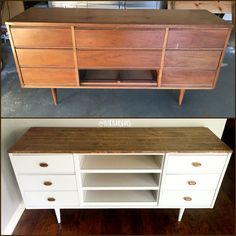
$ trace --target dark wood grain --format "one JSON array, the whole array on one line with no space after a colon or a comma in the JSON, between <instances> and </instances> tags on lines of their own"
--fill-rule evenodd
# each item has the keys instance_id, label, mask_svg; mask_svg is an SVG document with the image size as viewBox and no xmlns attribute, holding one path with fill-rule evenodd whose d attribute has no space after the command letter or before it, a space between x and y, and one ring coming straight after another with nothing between
<instances>
[{"instance_id":1,"label":"dark wood grain","mask_svg":"<svg viewBox=\"0 0 236 236\"><path fill-rule=\"evenodd\" d=\"M207 128L125 128L52 128L41 127L37 128L30 128L26 133L9 151L12 153L138 153L181 152L230 152L230 149Z\"/></svg>"}]
</instances>

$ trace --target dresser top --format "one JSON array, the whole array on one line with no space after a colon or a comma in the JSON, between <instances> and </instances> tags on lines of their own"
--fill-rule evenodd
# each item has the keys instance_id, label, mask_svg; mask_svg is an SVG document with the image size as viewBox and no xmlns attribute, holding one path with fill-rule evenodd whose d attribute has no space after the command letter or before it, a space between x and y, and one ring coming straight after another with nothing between
<instances>
[{"instance_id":1,"label":"dresser top","mask_svg":"<svg viewBox=\"0 0 236 236\"><path fill-rule=\"evenodd\" d=\"M101 24L132 25L136 24L141 25L156 25L159 27L164 27L169 25L178 27L179 26L194 26L227 27L232 27L228 23L206 10L131 10L91 9L79 9L73 8L69 9L61 8L31 8L16 16L6 23L12 25L22 24L20 25L26 24L35 25L39 24L44 25L56 23L76 25L88 25Z\"/></svg>"},{"instance_id":2,"label":"dresser top","mask_svg":"<svg viewBox=\"0 0 236 236\"><path fill-rule=\"evenodd\" d=\"M33 127L27 131L9 151L11 153L156 153L171 152L175 153L182 152L231 152L231 149L225 144L207 128L201 128L197 127L191 128L79 128Z\"/></svg>"}]
</instances>

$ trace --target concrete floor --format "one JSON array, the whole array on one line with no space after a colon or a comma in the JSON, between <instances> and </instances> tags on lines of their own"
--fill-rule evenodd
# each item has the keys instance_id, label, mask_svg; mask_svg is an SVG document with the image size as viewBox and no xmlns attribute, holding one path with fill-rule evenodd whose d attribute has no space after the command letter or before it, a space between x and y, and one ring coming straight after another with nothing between
<instances>
[{"instance_id":1,"label":"concrete floor","mask_svg":"<svg viewBox=\"0 0 236 236\"><path fill-rule=\"evenodd\" d=\"M9 45L3 45L2 55L5 66L1 74L2 81L2 117L94 117L98 118L109 117L125 118L130 117L134 118L181 117L234 117L235 113L235 55L235 48L234 39L232 36L223 62L223 64L215 90L198 90L186 92L182 106L178 106L178 91L170 90L113 90L105 89L101 90L91 89L59 89L58 92L59 105L54 107L51 97L50 89L21 89L12 54L11 49Z\"/></svg>"}]
</instances>

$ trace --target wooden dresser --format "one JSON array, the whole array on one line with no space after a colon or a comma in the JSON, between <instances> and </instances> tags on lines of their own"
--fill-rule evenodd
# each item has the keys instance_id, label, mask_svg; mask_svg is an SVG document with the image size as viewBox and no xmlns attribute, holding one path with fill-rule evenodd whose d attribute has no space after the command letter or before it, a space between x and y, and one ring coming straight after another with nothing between
<instances>
[{"instance_id":1,"label":"wooden dresser","mask_svg":"<svg viewBox=\"0 0 236 236\"><path fill-rule=\"evenodd\" d=\"M57 105L57 95L56 88L81 88L158 89L180 89L179 104L181 104L186 89L213 89L216 84L224 54L231 31L232 26L208 11L202 10L116 10L70 9L51 8L47 9L31 8L7 22L13 52L22 88L51 88L54 101Z\"/></svg>"},{"instance_id":2,"label":"wooden dresser","mask_svg":"<svg viewBox=\"0 0 236 236\"><path fill-rule=\"evenodd\" d=\"M182 217L185 208L213 208L231 155L232 151L207 128L30 128L23 136L9 151L10 157L24 202L27 209L54 209L59 223L61 222L60 209L67 208L155 208L179 208L179 222Z\"/></svg>"}]
</instances>

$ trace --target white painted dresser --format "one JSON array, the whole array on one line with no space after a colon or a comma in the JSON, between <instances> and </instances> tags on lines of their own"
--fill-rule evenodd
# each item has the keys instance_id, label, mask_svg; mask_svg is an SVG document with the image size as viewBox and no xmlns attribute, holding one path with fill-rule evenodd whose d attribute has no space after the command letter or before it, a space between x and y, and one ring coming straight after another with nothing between
<instances>
[{"instance_id":1,"label":"white painted dresser","mask_svg":"<svg viewBox=\"0 0 236 236\"><path fill-rule=\"evenodd\" d=\"M67 208L173 208L179 208L179 222L182 217L185 208L213 208L231 155L232 151L207 128L43 128L39 127L29 129L22 137L9 151L11 161L26 208L31 209L54 209L59 223L61 222L60 209Z\"/></svg>"}]
</instances>

